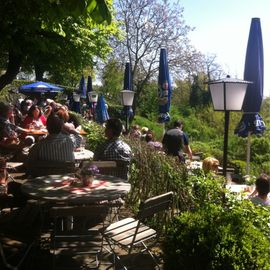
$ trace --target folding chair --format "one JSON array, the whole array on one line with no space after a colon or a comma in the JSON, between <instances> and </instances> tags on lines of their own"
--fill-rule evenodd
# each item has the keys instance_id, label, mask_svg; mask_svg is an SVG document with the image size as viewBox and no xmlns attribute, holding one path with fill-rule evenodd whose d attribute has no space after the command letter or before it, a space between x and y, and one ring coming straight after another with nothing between
<instances>
[{"instance_id":1,"label":"folding chair","mask_svg":"<svg viewBox=\"0 0 270 270\"><path fill-rule=\"evenodd\" d=\"M53 255L53 269L56 269L57 256L63 255L74 256L87 256L88 261L87 263L89 268L98 269L100 263L99 260L103 244L103 238L100 232L100 226L104 227L104 220L108 211L108 206L104 205L88 205L86 206L60 206L52 207L49 212L51 218L53 218L53 230L51 234L51 240ZM98 218L100 216L103 220L100 225L89 228L89 220L94 220Z\"/></svg>"},{"instance_id":2,"label":"folding chair","mask_svg":"<svg viewBox=\"0 0 270 270\"><path fill-rule=\"evenodd\" d=\"M173 192L169 192L149 199L141 203L139 211L136 218L126 218L114 223L107 227L103 234L106 240L109 245L110 249L114 256L113 265L116 266L116 262L119 262L126 270L127 268L123 263L118 255L117 255L115 247L119 247L127 251L128 255L132 253L135 247L140 254L146 251L150 255L154 262L159 268L159 264L157 260L154 255L146 244L147 241L157 237L157 231L142 223L147 219L162 211L168 210L172 203L173 196Z\"/></svg>"}]
</instances>

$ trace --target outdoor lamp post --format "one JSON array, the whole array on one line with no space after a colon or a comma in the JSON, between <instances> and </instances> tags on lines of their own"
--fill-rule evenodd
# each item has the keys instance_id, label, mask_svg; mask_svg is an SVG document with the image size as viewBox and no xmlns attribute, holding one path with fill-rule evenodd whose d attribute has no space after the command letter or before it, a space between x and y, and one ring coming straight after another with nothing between
<instances>
[{"instance_id":1,"label":"outdoor lamp post","mask_svg":"<svg viewBox=\"0 0 270 270\"><path fill-rule=\"evenodd\" d=\"M133 103L134 96L135 92L130 90L123 90L121 91L122 99L122 105L124 106L126 121L125 126L126 132L128 129L129 113L129 111Z\"/></svg>"},{"instance_id":2,"label":"outdoor lamp post","mask_svg":"<svg viewBox=\"0 0 270 270\"><path fill-rule=\"evenodd\" d=\"M208 83L210 90L213 106L215 111L225 111L224 134L223 157L223 175L226 176L227 166L227 159L228 139L229 121L230 111L241 111L246 92L247 86L250 82L237 79L233 79L228 76L226 78L214 81L209 81Z\"/></svg>"},{"instance_id":3,"label":"outdoor lamp post","mask_svg":"<svg viewBox=\"0 0 270 270\"><path fill-rule=\"evenodd\" d=\"M98 99L98 93L94 91L90 91L89 93L88 91L88 98L90 103L92 103L92 112L93 118L95 121L95 110Z\"/></svg>"}]
</instances>

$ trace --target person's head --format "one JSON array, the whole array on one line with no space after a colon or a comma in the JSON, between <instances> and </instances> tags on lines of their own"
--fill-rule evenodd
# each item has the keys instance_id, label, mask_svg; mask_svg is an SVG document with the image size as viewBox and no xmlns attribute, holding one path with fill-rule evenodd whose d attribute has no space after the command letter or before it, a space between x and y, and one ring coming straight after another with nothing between
<instances>
[{"instance_id":1,"label":"person's head","mask_svg":"<svg viewBox=\"0 0 270 270\"><path fill-rule=\"evenodd\" d=\"M145 134L150 130L146 127L142 127L141 131L143 135L144 134Z\"/></svg>"},{"instance_id":2,"label":"person's head","mask_svg":"<svg viewBox=\"0 0 270 270\"><path fill-rule=\"evenodd\" d=\"M179 120L174 121L174 125L173 123L174 128L182 128L182 122Z\"/></svg>"},{"instance_id":3,"label":"person's head","mask_svg":"<svg viewBox=\"0 0 270 270\"><path fill-rule=\"evenodd\" d=\"M151 133L147 133L145 137L146 142L148 142L153 141L154 137L153 139L153 134Z\"/></svg>"},{"instance_id":4,"label":"person's head","mask_svg":"<svg viewBox=\"0 0 270 270\"><path fill-rule=\"evenodd\" d=\"M256 185L256 189L259 195L262 196L266 196L270 191L270 178L269 176L265 174L261 174L261 175L257 177L255 184Z\"/></svg>"},{"instance_id":5,"label":"person's head","mask_svg":"<svg viewBox=\"0 0 270 270\"><path fill-rule=\"evenodd\" d=\"M108 120L107 121L105 125L105 136L109 139L111 139L115 137L119 137L121 134L123 127L121 122L120 119L116 118L112 118Z\"/></svg>"},{"instance_id":6,"label":"person's head","mask_svg":"<svg viewBox=\"0 0 270 270\"><path fill-rule=\"evenodd\" d=\"M52 114L48 117L46 124L49 134L59 134L63 128L64 122L62 119L60 119L58 115Z\"/></svg>"},{"instance_id":7,"label":"person's head","mask_svg":"<svg viewBox=\"0 0 270 270\"><path fill-rule=\"evenodd\" d=\"M42 113L40 108L38 108L40 107L36 105L32 105L28 111L28 116L29 116L36 120L39 119Z\"/></svg>"},{"instance_id":8,"label":"person's head","mask_svg":"<svg viewBox=\"0 0 270 270\"><path fill-rule=\"evenodd\" d=\"M13 107L9 104L2 102L0 102L0 116L4 118L7 118L8 119L10 114L14 113L13 112Z\"/></svg>"},{"instance_id":9,"label":"person's head","mask_svg":"<svg viewBox=\"0 0 270 270\"><path fill-rule=\"evenodd\" d=\"M61 119L65 122L67 122L69 118L69 115L68 110L67 110L63 107L64 108L60 107L62 108L58 109L56 113L59 117Z\"/></svg>"},{"instance_id":10,"label":"person's head","mask_svg":"<svg viewBox=\"0 0 270 270\"><path fill-rule=\"evenodd\" d=\"M218 171L218 167L220 164L218 160L216 158L212 157L208 157L204 159L202 164L202 168L205 173L213 172L217 172Z\"/></svg>"}]
</instances>

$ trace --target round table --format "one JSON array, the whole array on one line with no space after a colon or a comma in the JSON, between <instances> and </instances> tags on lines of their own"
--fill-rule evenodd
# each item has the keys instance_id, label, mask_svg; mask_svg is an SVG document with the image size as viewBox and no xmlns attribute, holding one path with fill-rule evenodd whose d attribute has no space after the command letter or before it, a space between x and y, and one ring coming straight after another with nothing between
<instances>
[{"instance_id":1,"label":"round table","mask_svg":"<svg viewBox=\"0 0 270 270\"><path fill-rule=\"evenodd\" d=\"M79 162L85 160L89 160L93 158L94 154L92 151L85 149L81 149L78 151L74 151L75 162Z\"/></svg>"},{"instance_id":2,"label":"round table","mask_svg":"<svg viewBox=\"0 0 270 270\"><path fill-rule=\"evenodd\" d=\"M123 179L114 176L104 175L96 175L93 183L91 187L84 187L76 185L71 184L74 179L73 175L48 175L31 179L22 185L22 192L32 198L45 200L53 202L78 203L82 204L95 203L101 201L107 200L109 201L118 199L124 196L130 191L131 185Z\"/></svg>"}]
</instances>

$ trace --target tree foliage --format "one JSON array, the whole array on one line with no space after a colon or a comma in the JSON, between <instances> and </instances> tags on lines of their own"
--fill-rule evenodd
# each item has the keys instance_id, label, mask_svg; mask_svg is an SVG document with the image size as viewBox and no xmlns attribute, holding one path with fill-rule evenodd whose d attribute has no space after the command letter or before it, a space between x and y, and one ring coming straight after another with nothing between
<instances>
[{"instance_id":1,"label":"tree foliage","mask_svg":"<svg viewBox=\"0 0 270 270\"><path fill-rule=\"evenodd\" d=\"M200 56L190 44L187 35L193 29L185 23L183 16L183 8L177 3L172 2L155 0L151 1L145 0L117 0L115 6L117 13L116 17L121 22L120 26L124 34L123 39L115 42L116 49L114 55L121 62L128 61L132 64L133 88L136 92L134 104L134 109L136 108L142 92L145 91L144 86L148 83L151 78L157 81L157 74L160 48L164 47L168 49L168 60L171 71L176 73L180 76L194 70L196 59Z\"/></svg>"},{"instance_id":2,"label":"tree foliage","mask_svg":"<svg viewBox=\"0 0 270 270\"><path fill-rule=\"evenodd\" d=\"M85 66L93 64L95 60L94 56L103 57L109 52L108 39L117 32L115 23L111 23L111 1L101 0L63 0L65 1L51 0L38 1L30 0L9 0L1 2L0 11L0 34L1 38L0 51L0 68L6 72L0 77L0 89L13 80L20 70L30 70L35 69L37 79L41 79L45 71L49 72L56 75L65 74L68 69L74 70L75 68L81 72ZM54 76L55 83L62 83L61 76Z\"/></svg>"}]
</instances>

